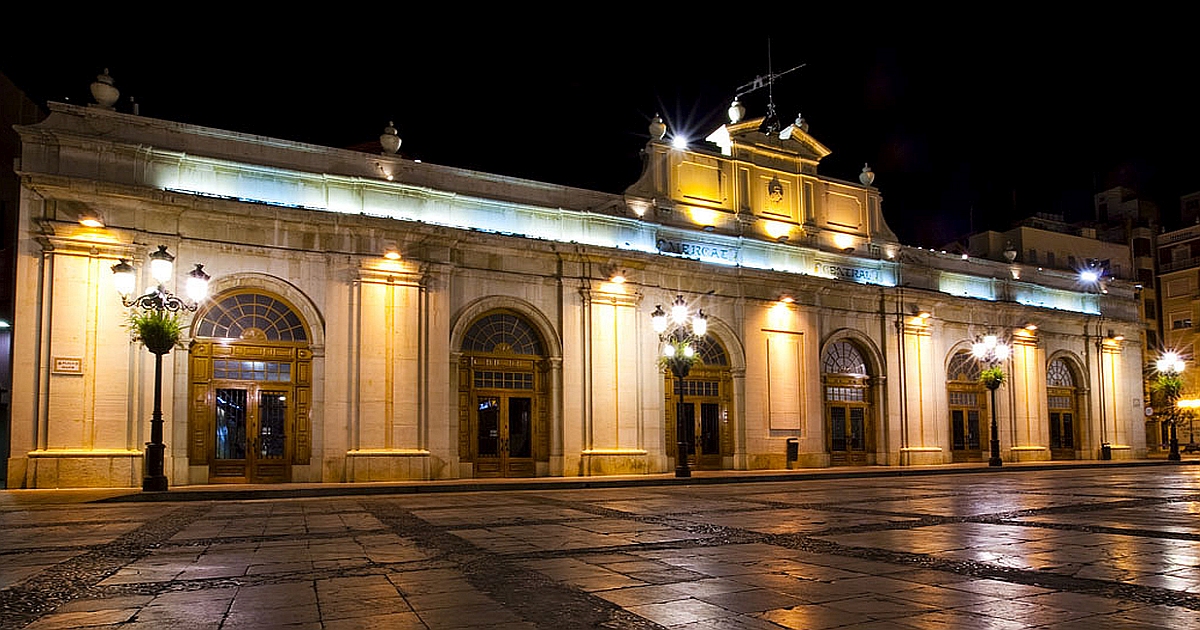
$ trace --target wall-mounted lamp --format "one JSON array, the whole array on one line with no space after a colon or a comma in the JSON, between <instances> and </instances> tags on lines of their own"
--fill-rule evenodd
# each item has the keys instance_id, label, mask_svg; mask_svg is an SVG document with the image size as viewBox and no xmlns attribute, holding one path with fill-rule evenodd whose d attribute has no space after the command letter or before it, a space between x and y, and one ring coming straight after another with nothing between
<instances>
[{"instance_id":1,"label":"wall-mounted lamp","mask_svg":"<svg viewBox=\"0 0 1200 630\"><path fill-rule=\"evenodd\" d=\"M383 255L384 258L390 260L398 260L401 258L401 254L395 249L387 249Z\"/></svg>"},{"instance_id":2,"label":"wall-mounted lamp","mask_svg":"<svg viewBox=\"0 0 1200 630\"><path fill-rule=\"evenodd\" d=\"M90 228L105 228L105 223L101 215L97 213L88 211L80 215L78 221L82 226Z\"/></svg>"},{"instance_id":3,"label":"wall-mounted lamp","mask_svg":"<svg viewBox=\"0 0 1200 630\"><path fill-rule=\"evenodd\" d=\"M1032 332L1038 330L1038 325L1032 322L1027 322L1029 323L1024 324L1023 329L1027 331Z\"/></svg>"},{"instance_id":4,"label":"wall-mounted lamp","mask_svg":"<svg viewBox=\"0 0 1200 630\"><path fill-rule=\"evenodd\" d=\"M627 276L624 270L617 269L612 272L609 277L609 282L616 284L624 284L627 280Z\"/></svg>"},{"instance_id":5,"label":"wall-mounted lamp","mask_svg":"<svg viewBox=\"0 0 1200 630\"><path fill-rule=\"evenodd\" d=\"M784 294L779 298L779 302L783 304L792 304L795 302L795 298L792 295Z\"/></svg>"}]
</instances>

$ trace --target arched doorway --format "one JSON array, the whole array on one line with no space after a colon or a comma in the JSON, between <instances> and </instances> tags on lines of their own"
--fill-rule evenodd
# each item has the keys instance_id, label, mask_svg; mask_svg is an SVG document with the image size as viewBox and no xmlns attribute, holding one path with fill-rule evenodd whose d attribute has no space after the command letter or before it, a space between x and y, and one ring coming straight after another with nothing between
<instances>
[{"instance_id":1,"label":"arched doorway","mask_svg":"<svg viewBox=\"0 0 1200 630\"><path fill-rule=\"evenodd\" d=\"M855 343L847 339L841 339L828 344L822 357L822 379L825 414L826 447L829 454L831 466L860 465L869 464L875 449L875 424L872 401L871 380L863 352Z\"/></svg>"},{"instance_id":2,"label":"arched doorway","mask_svg":"<svg viewBox=\"0 0 1200 630\"><path fill-rule=\"evenodd\" d=\"M473 321L463 338L459 366L460 458L473 464L474 477L530 477L537 475L537 463L547 463L549 458L548 431L548 362L541 337L530 323L520 315L510 311L491 311Z\"/></svg>"},{"instance_id":3,"label":"arched doorway","mask_svg":"<svg viewBox=\"0 0 1200 630\"><path fill-rule=\"evenodd\" d=\"M988 424L984 421L985 412L983 386L978 382L982 371L977 359L968 351L963 350L953 354L947 368L947 378L948 402L950 417L950 448L953 462L974 462L983 460L983 446L990 438L984 434Z\"/></svg>"},{"instance_id":4,"label":"arched doorway","mask_svg":"<svg viewBox=\"0 0 1200 630\"><path fill-rule=\"evenodd\" d=\"M1075 459L1077 448L1080 443L1078 421L1076 380L1066 361L1060 358L1051 360L1047 367L1047 396L1049 411L1049 439L1052 459Z\"/></svg>"},{"instance_id":5,"label":"arched doorway","mask_svg":"<svg viewBox=\"0 0 1200 630\"><path fill-rule=\"evenodd\" d=\"M666 403L664 407L666 414L664 423L668 456L677 458L679 436L676 426L682 412L683 431L682 438L686 444L689 467L701 470L718 470L732 467L733 455L733 437L729 419L732 396L732 380L729 359L724 347L709 334L696 342L696 355L698 359L683 382L683 407L679 406L679 380L668 373L665 380Z\"/></svg>"},{"instance_id":6,"label":"arched doorway","mask_svg":"<svg viewBox=\"0 0 1200 630\"><path fill-rule=\"evenodd\" d=\"M311 429L308 422L311 403L311 354L308 327L296 308L283 298L258 289L236 289L217 296L208 308L197 315L189 357L191 404L189 412L189 462L209 465L208 481L214 483L266 483L291 481L291 465L308 464L311 456Z\"/></svg>"}]
</instances>

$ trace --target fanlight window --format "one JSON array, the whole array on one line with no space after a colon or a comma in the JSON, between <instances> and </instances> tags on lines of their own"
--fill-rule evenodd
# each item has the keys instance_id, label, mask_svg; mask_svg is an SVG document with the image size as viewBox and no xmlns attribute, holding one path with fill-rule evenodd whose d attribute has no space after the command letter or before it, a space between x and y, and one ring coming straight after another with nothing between
<instances>
[{"instance_id":1,"label":"fanlight window","mask_svg":"<svg viewBox=\"0 0 1200 630\"><path fill-rule=\"evenodd\" d=\"M250 337L257 337L268 341L301 342L308 340L302 319L288 305L270 296L253 293L240 293L226 297L205 312L197 328L197 336L205 337L238 339Z\"/></svg>"},{"instance_id":2,"label":"fanlight window","mask_svg":"<svg viewBox=\"0 0 1200 630\"><path fill-rule=\"evenodd\" d=\"M724 366L728 365L728 360L725 352L718 342L707 336L700 339L696 344L696 352L702 364L711 366L715 365Z\"/></svg>"},{"instance_id":3,"label":"fanlight window","mask_svg":"<svg viewBox=\"0 0 1200 630\"><path fill-rule=\"evenodd\" d=\"M1073 377L1065 362L1061 359L1056 359L1051 361L1047 369L1047 384L1052 387L1062 387L1067 388L1075 386Z\"/></svg>"},{"instance_id":4,"label":"fanlight window","mask_svg":"<svg viewBox=\"0 0 1200 630\"><path fill-rule=\"evenodd\" d=\"M858 348L848 341L833 342L827 349L822 364L823 373L830 374L846 374L860 376L864 376L868 374L864 359Z\"/></svg>"},{"instance_id":5,"label":"fanlight window","mask_svg":"<svg viewBox=\"0 0 1200 630\"><path fill-rule=\"evenodd\" d=\"M473 324L465 336L462 348L464 352L492 353L499 352L508 352L525 355L535 355L539 356L543 354L540 338L535 330L523 319L510 313L493 313L480 319Z\"/></svg>"},{"instance_id":6,"label":"fanlight window","mask_svg":"<svg viewBox=\"0 0 1200 630\"><path fill-rule=\"evenodd\" d=\"M728 365L728 358L722 346L714 339L707 335L697 340L693 341L695 352L701 366L724 366ZM669 336L677 341L683 334L678 332Z\"/></svg>"},{"instance_id":7,"label":"fanlight window","mask_svg":"<svg viewBox=\"0 0 1200 630\"><path fill-rule=\"evenodd\" d=\"M967 381L974 382L979 380L981 373L981 368L978 360L970 353L965 351L961 351L953 356L947 368L947 379L953 381Z\"/></svg>"}]
</instances>

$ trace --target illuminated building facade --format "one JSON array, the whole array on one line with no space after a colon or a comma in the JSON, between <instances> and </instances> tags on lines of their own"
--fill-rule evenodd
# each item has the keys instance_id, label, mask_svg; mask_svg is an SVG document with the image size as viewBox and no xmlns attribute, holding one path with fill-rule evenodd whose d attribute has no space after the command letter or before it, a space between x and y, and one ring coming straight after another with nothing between
<instances>
[{"instance_id":1,"label":"illuminated building facade","mask_svg":"<svg viewBox=\"0 0 1200 630\"><path fill-rule=\"evenodd\" d=\"M376 154L327 148L139 117L96 107L54 104L46 121L18 128L22 141L9 486L14 487L136 486L141 478L154 372L152 355L131 339L110 269L124 259L148 279L146 256L163 244L177 257L177 285L196 262L212 277L209 297L184 318L184 345L164 357L166 473L172 484L389 481L499 476L574 476L666 473L674 467L682 433L693 469L761 470L839 465L916 465L987 460L992 410L971 345L989 334L1010 342L995 411L1003 461L1145 456L1138 309L1132 284L1115 279L1104 294L1080 285L1074 274L905 247L887 227L869 168L856 183L818 175L818 163L829 153L800 122L770 131L738 114L701 148L676 148L660 120L651 125L643 175L621 196L420 163L386 150ZM709 317L697 364L681 385L660 369L651 312L679 297Z\"/></svg>"}]
</instances>

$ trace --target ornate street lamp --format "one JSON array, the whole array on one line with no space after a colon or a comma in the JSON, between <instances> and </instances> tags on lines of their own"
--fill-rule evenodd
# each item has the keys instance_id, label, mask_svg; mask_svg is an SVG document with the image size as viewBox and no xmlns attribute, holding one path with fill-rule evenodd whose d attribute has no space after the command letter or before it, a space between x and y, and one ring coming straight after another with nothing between
<instances>
[{"instance_id":1,"label":"ornate street lamp","mask_svg":"<svg viewBox=\"0 0 1200 630\"><path fill-rule=\"evenodd\" d=\"M1183 383L1181 375L1184 370L1186 364L1176 352L1165 352L1156 362L1157 375L1150 388L1160 395L1165 405L1165 413L1170 430L1168 461L1181 461L1181 456L1179 450L1176 427L1179 414L1177 403L1182 393Z\"/></svg>"},{"instance_id":2,"label":"ornate street lamp","mask_svg":"<svg viewBox=\"0 0 1200 630\"><path fill-rule=\"evenodd\" d=\"M992 333L978 338L972 346L972 353L975 358L987 366L981 371L980 381L991 393L991 430L989 466L1001 466L999 438L997 416L996 390L1004 381L1005 375L1001 365L1011 354L1011 346Z\"/></svg>"},{"instance_id":3,"label":"ornate street lamp","mask_svg":"<svg viewBox=\"0 0 1200 630\"><path fill-rule=\"evenodd\" d=\"M209 276L198 263L189 274L186 286L188 300L170 292L163 284L173 277L174 258L163 244L149 256L151 274L157 285L132 298L136 285L135 269L124 258L111 268L114 275L114 283L124 306L140 308L144 313L131 315L130 320L136 337L155 357L154 401L150 441L146 445L143 491L166 491L168 483L165 475L162 408L162 358L178 343L181 333L177 314L180 310L195 311L199 303L207 296Z\"/></svg>"},{"instance_id":4,"label":"ornate street lamp","mask_svg":"<svg viewBox=\"0 0 1200 630\"><path fill-rule=\"evenodd\" d=\"M669 316L659 304L651 315L653 327L663 345L659 362L664 371L674 375L678 381L677 392L676 434L677 438L676 477L691 477L688 461L689 444L684 427L684 379L689 373L694 363L698 361L695 345L705 336L707 328L707 316L700 310L693 314L688 307L682 295L678 295L673 303Z\"/></svg>"}]
</instances>

